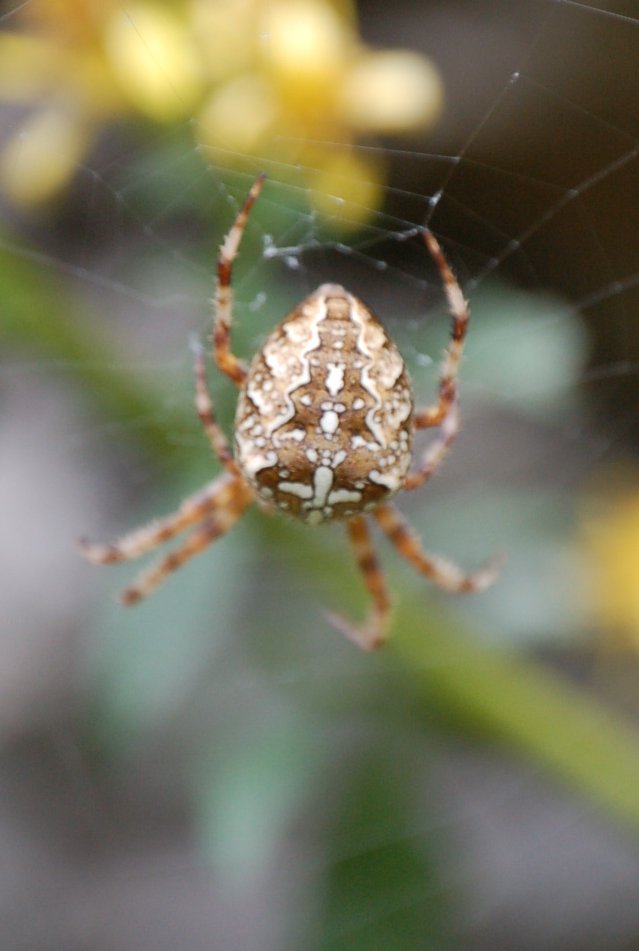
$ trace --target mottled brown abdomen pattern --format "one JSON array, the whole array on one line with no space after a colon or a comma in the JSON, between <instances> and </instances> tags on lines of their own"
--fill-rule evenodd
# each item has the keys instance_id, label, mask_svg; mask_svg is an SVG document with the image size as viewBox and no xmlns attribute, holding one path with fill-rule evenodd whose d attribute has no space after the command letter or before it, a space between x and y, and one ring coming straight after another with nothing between
<instances>
[{"instance_id":1,"label":"mottled brown abdomen pattern","mask_svg":"<svg viewBox=\"0 0 639 951\"><path fill-rule=\"evenodd\" d=\"M363 303L339 285L325 284L317 289L277 326L253 361L241 390L235 421L236 462L263 506L282 510L311 524L347 518L375 507L401 489L411 461L413 422L412 388L401 355L377 318Z\"/></svg>"}]
</instances>

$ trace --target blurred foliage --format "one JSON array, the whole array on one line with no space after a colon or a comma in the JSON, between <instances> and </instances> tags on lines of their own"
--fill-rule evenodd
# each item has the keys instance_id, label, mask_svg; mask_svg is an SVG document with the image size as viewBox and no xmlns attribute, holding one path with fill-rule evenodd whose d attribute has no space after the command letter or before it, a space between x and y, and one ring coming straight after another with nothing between
<instances>
[{"instance_id":1,"label":"blurred foliage","mask_svg":"<svg viewBox=\"0 0 639 951\"><path fill-rule=\"evenodd\" d=\"M488 285L472 302L473 327L481 330L470 335L466 352L470 358L464 368L464 384L483 388L488 398L502 406L538 420L551 419L556 422L579 418L579 408L576 384L585 364L588 353L587 335L584 328L566 303L547 294L518 292L514 288Z\"/></svg>"},{"instance_id":2,"label":"blurred foliage","mask_svg":"<svg viewBox=\"0 0 639 951\"><path fill-rule=\"evenodd\" d=\"M364 750L351 758L339 801L326 835L328 845L325 855L327 871L321 895L323 902L315 940L308 940L308 948L322 951L410 951L427 945L441 949L449 946L444 895L431 828L414 832L423 823L421 804L414 793L419 787L419 775L413 751L406 744L385 742L388 738L381 732Z\"/></svg>"},{"instance_id":3,"label":"blurred foliage","mask_svg":"<svg viewBox=\"0 0 639 951\"><path fill-rule=\"evenodd\" d=\"M59 364L71 365L77 383L86 389L107 412L136 425L141 443L150 451L160 452L166 441L165 421L171 419L170 410L164 415L164 421L159 421L153 407L160 391L145 390L141 384L118 372L105 359L107 344L99 340L94 333L88 334L85 320L77 313L70 297L63 299L64 291L54 276L48 276L43 268L36 266L40 256L26 247L19 250L0 233L0 301L2 308L2 321L0 325L0 338L6 346L11 345ZM181 421L176 417L173 422L177 427Z\"/></svg>"},{"instance_id":4,"label":"blurred foliage","mask_svg":"<svg viewBox=\"0 0 639 951\"><path fill-rule=\"evenodd\" d=\"M355 655L350 662L354 671L382 671L399 663L403 678L422 686L425 704L435 705L447 720L508 743L545 764L616 813L639 822L639 751L634 736L623 723L588 697L534 663L493 648L484 648L472 634L463 633L453 605L435 608L432 599L424 615L425 587L420 580L393 574L393 589L398 606L392 637L386 651L375 657ZM141 716L149 727L149 691L176 698L176 678L188 686L202 662L201 650L212 651L211 617L225 633L234 628L232 603L249 612L263 587L262 558L274 568L283 557L286 576L298 571L315 590L325 588L329 606L339 605L356 616L363 599L345 552L336 550L331 532L311 532L301 526L255 513L205 557L134 612L112 614L106 625L117 640L107 649L127 667L133 704L122 699L122 671L108 663L110 687L103 698L109 707L119 709L121 737L138 733L135 723ZM73 365L86 390L109 417L116 413L136 421L135 434L149 452L166 457L166 431L172 427L193 430L194 421L155 415L155 394L141 387L137 378L116 369L105 348L74 315L59 283L45 281L39 268L3 249L0 264L5 343L35 349L47 357ZM298 649L297 662L305 660L303 631L291 631L277 645L276 625L286 624L290 608L295 618L295 598L265 604L255 645L269 667L269 653ZM187 481L191 489L204 479L204 467L182 474L180 482L164 489L163 498L175 505ZM341 662L353 649L329 637L323 650L338 651ZM193 592L170 609L183 584ZM194 598L199 571L203 580L202 602ZM116 584L114 574L104 573L105 591ZM168 652L169 660L161 677L156 666ZM187 635L189 616L195 632L190 647ZM307 597L297 584L286 594ZM235 542L238 562L228 561ZM302 623L312 630L307 612ZM241 593L254 593L248 602ZM348 692L349 703L358 695ZM315 623L327 627L321 617Z\"/></svg>"}]
</instances>

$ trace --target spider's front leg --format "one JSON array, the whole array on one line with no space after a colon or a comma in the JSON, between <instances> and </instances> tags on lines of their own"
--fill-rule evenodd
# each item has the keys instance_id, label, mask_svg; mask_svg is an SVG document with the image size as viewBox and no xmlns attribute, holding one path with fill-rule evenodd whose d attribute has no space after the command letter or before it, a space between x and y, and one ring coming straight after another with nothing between
<instances>
[{"instance_id":1,"label":"spider's front leg","mask_svg":"<svg viewBox=\"0 0 639 951\"><path fill-rule=\"evenodd\" d=\"M383 575L375 551L371 535L364 517L356 515L347 522L347 530L365 584L373 600L373 606L368 619L361 628L338 615L327 611L327 617L336 628L363 650L371 651L382 646L387 636L390 607L390 603Z\"/></svg>"},{"instance_id":2,"label":"spider's front leg","mask_svg":"<svg viewBox=\"0 0 639 951\"><path fill-rule=\"evenodd\" d=\"M447 299L452 321L450 340L442 362L437 403L432 406L416 410L413 418L416 430L441 426L441 431L437 439L428 446L421 459L417 469L408 475L404 488L413 489L423 485L440 465L459 432L458 375L470 317L468 304L436 238L426 229L423 233L426 245L438 268Z\"/></svg>"},{"instance_id":3,"label":"spider's front leg","mask_svg":"<svg viewBox=\"0 0 639 951\"><path fill-rule=\"evenodd\" d=\"M435 405L416 411L415 416L416 429L427 428L440 425L456 402L458 374L470 317L470 310L467 302L437 240L429 230L424 230L423 234L426 245L438 268L446 296L452 320L450 339L441 367L438 400Z\"/></svg>"},{"instance_id":4,"label":"spider's front leg","mask_svg":"<svg viewBox=\"0 0 639 951\"><path fill-rule=\"evenodd\" d=\"M213 333L214 354L218 367L239 386L244 382L248 371L247 364L233 354L230 347L230 335L233 312L232 267L237 255L242 237L250 212L262 189L266 177L263 173L255 181L221 247L218 258L217 271L217 281L214 304L215 310L215 317Z\"/></svg>"}]
</instances>

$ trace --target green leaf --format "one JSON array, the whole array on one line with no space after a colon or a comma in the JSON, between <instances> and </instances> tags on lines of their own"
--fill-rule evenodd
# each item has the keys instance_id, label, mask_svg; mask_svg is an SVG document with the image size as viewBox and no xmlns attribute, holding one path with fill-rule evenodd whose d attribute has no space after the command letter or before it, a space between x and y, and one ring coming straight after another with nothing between
<instances>
[{"instance_id":1,"label":"green leaf","mask_svg":"<svg viewBox=\"0 0 639 951\"><path fill-rule=\"evenodd\" d=\"M224 736L199 757L195 777L195 816L199 843L207 863L223 874L225 881L242 883L244 887L254 878L258 880L272 865L287 828L306 800L313 782L320 773L330 751L296 709L265 704L256 722L246 722L240 717L225 727Z\"/></svg>"},{"instance_id":2,"label":"green leaf","mask_svg":"<svg viewBox=\"0 0 639 951\"><path fill-rule=\"evenodd\" d=\"M325 880L320 885L320 905L316 938L308 944L316 951L421 951L428 948L441 949L445 946L443 896L446 891L436 872L438 864L429 853L429 832L414 833L420 826L420 811L409 800L409 792L421 788L414 753L404 747L388 749L379 736L361 753L350 758L339 801L334 808L333 822L325 832Z\"/></svg>"}]
</instances>

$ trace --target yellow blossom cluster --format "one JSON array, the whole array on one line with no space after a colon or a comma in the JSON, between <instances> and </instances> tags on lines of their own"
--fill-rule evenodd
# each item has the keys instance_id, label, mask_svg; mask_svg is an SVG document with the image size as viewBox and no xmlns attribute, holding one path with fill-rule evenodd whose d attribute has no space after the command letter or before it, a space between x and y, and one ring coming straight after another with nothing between
<instances>
[{"instance_id":1,"label":"yellow blossom cluster","mask_svg":"<svg viewBox=\"0 0 639 951\"><path fill-rule=\"evenodd\" d=\"M588 602L597 626L611 646L639 651L639 486L635 472L634 486L624 473L623 484L597 497L596 504L590 504L588 513L581 524L589 568Z\"/></svg>"},{"instance_id":2,"label":"yellow blossom cluster","mask_svg":"<svg viewBox=\"0 0 639 951\"><path fill-rule=\"evenodd\" d=\"M0 188L17 205L30 206L46 202L64 189L105 123L136 115L160 124L192 119L198 145L213 165L233 165L252 157L282 177L292 167L305 169L306 184L320 209L358 225L378 204L383 173L378 163L355 147L363 136L406 133L427 128L440 113L443 89L435 67L420 54L402 50L372 50L358 36L355 12L350 0L162 0L33 0L15 10L8 29L0 33L0 97L28 108L0 149Z\"/></svg>"}]
</instances>

